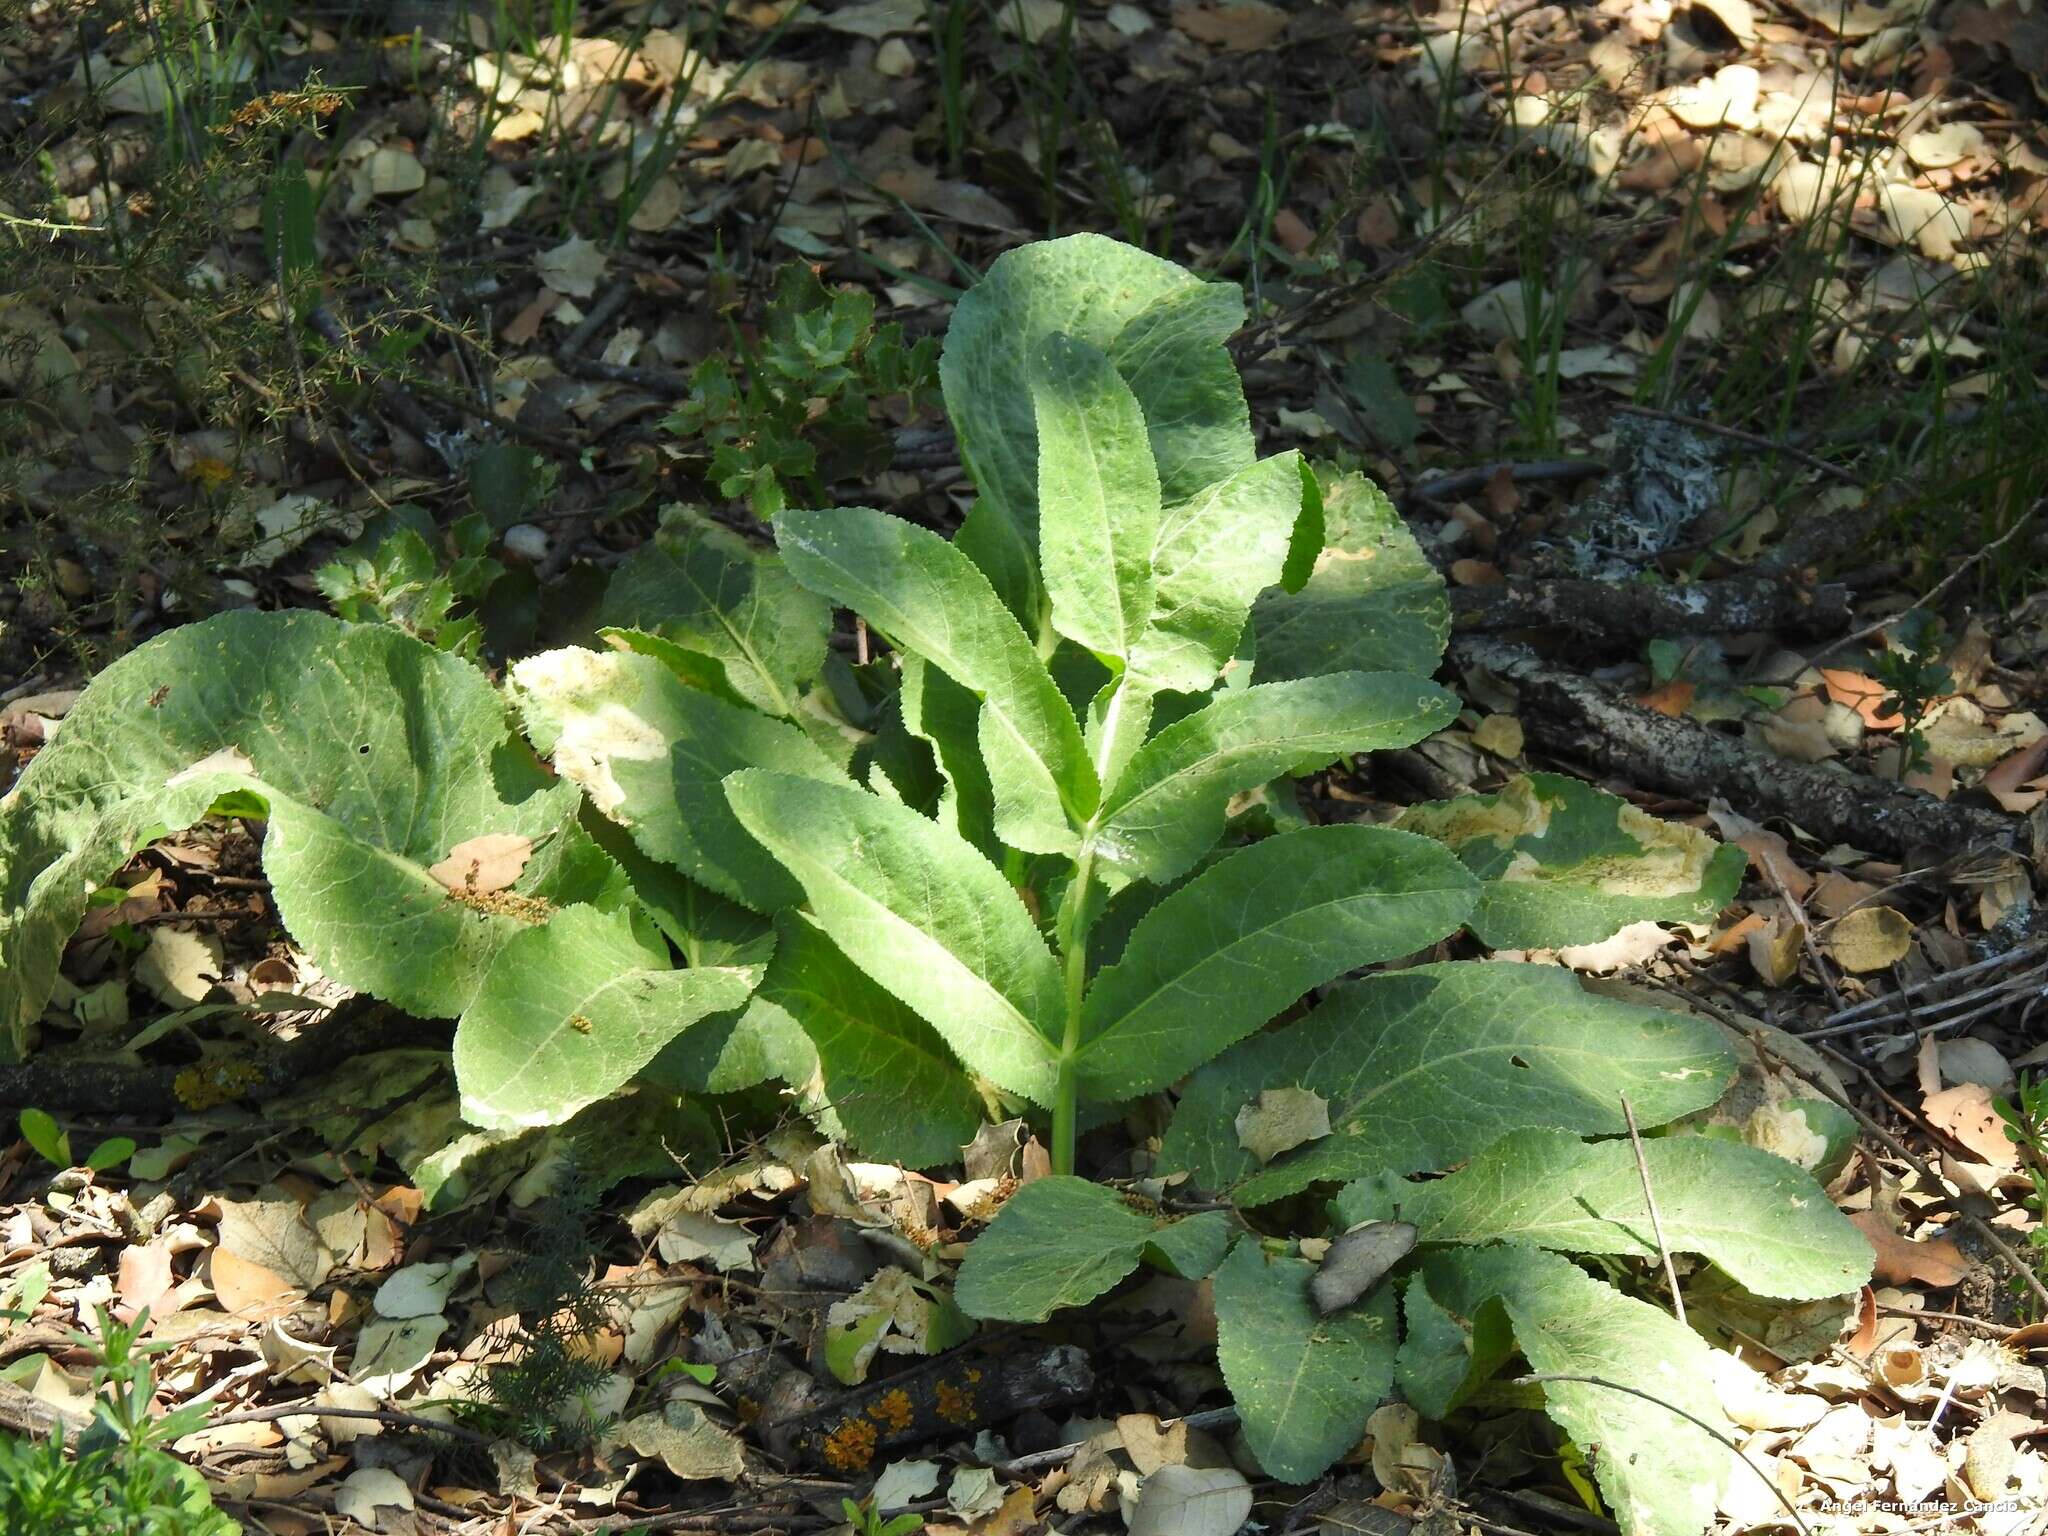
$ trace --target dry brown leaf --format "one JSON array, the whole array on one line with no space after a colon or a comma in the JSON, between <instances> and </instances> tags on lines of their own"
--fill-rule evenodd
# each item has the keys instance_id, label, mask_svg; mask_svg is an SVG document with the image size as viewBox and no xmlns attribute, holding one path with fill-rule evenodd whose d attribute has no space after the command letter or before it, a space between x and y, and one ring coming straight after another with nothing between
<instances>
[{"instance_id":1,"label":"dry brown leaf","mask_svg":"<svg viewBox=\"0 0 2048 1536\"><path fill-rule=\"evenodd\" d=\"M1697 687L1691 680L1675 679L1639 697L1635 701L1643 708L1662 715L1675 718L1683 717L1693 702Z\"/></svg>"},{"instance_id":2,"label":"dry brown leaf","mask_svg":"<svg viewBox=\"0 0 2048 1536\"><path fill-rule=\"evenodd\" d=\"M1879 730L1895 729L1904 723L1903 715L1895 711L1886 711L1883 706L1890 692L1882 684L1862 673L1847 669L1823 668L1820 671L1829 699L1855 710L1869 728Z\"/></svg>"},{"instance_id":3,"label":"dry brown leaf","mask_svg":"<svg viewBox=\"0 0 2048 1536\"><path fill-rule=\"evenodd\" d=\"M1299 256L1304 254L1315 244L1315 231L1299 214L1288 208L1281 208L1272 219L1272 231L1275 237L1291 255Z\"/></svg>"},{"instance_id":4,"label":"dry brown leaf","mask_svg":"<svg viewBox=\"0 0 2048 1536\"><path fill-rule=\"evenodd\" d=\"M1963 1082L1925 1098L1921 1109L1929 1123L1969 1150L1980 1161L2001 1169L2017 1167L2019 1149L2005 1133L2005 1123L1995 1110L1992 1092L1980 1083Z\"/></svg>"},{"instance_id":5,"label":"dry brown leaf","mask_svg":"<svg viewBox=\"0 0 2048 1536\"><path fill-rule=\"evenodd\" d=\"M1823 870L1814 881L1810 895L1802 900L1808 908L1828 918L1839 918L1879 895L1880 887L1833 870Z\"/></svg>"},{"instance_id":6,"label":"dry brown leaf","mask_svg":"<svg viewBox=\"0 0 2048 1536\"><path fill-rule=\"evenodd\" d=\"M443 860L430 867L429 874L449 890L480 894L488 894L506 889L517 881L534 848L532 838L510 834L485 834L456 845Z\"/></svg>"},{"instance_id":7,"label":"dry brown leaf","mask_svg":"<svg viewBox=\"0 0 2048 1536\"><path fill-rule=\"evenodd\" d=\"M1271 47L1285 30L1288 18L1285 10L1259 0L1243 0L1244 3L1188 6L1175 10L1172 17L1173 25L1188 36L1233 52L1255 52Z\"/></svg>"},{"instance_id":8,"label":"dry brown leaf","mask_svg":"<svg viewBox=\"0 0 2048 1536\"><path fill-rule=\"evenodd\" d=\"M1450 568L1451 579L1458 585L1469 587L1502 584L1505 579L1498 566L1488 562L1467 558L1454 561Z\"/></svg>"},{"instance_id":9,"label":"dry brown leaf","mask_svg":"<svg viewBox=\"0 0 2048 1536\"><path fill-rule=\"evenodd\" d=\"M1868 1356L1878 1341L1879 1315L1873 1288L1866 1283L1858 1294L1858 1326L1844 1347L1852 1354L1862 1359Z\"/></svg>"},{"instance_id":10,"label":"dry brown leaf","mask_svg":"<svg viewBox=\"0 0 2048 1536\"><path fill-rule=\"evenodd\" d=\"M1815 881L1792 857L1788 843L1783 835L1768 829L1720 805L1716 805L1710 812L1722 837L1740 847L1748 854L1751 867L1771 885L1780 888L1794 900L1803 902Z\"/></svg>"},{"instance_id":11,"label":"dry brown leaf","mask_svg":"<svg viewBox=\"0 0 2048 1536\"><path fill-rule=\"evenodd\" d=\"M1525 746L1525 731L1518 718L1508 714L1494 714L1486 717L1472 733L1474 744L1483 750L1508 759L1520 758Z\"/></svg>"},{"instance_id":12,"label":"dry brown leaf","mask_svg":"<svg viewBox=\"0 0 2048 1536\"><path fill-rule=\"evenodd\" d=\"M1184 1422L1177 1421L1170 1427L1163 1427L1155 1415L1133 1413L1119 1416L1116 1422L1123 1446L1140 1475L1147 1475L1164 1465L1185 1464L1188 1454L1188 1429Z\"/></svg>"},{"instance_id":13,"label":"dry brown leaf","mask_svg":"<svg viewBox=\"0 0 2048 1536\"><path fill-rule=\"evenodd\" d=\"M129 1245L120 1254L117 1272L117 1293L119 1300L114 1312L123 1322L131 1322L145 1308L156 1308L173 1284L171 1265L172 1251L168 1241L160 1239L144 1245Z\"/></svg>"},{"instance_id":14,"label":"dry brown leaf","mask_svg":"<svg viewBox=\"0 0 2048 1536\"><path fill-rule=\"evenodd\" d=\"M222 1309L239 1317L256 1319L285 1312L300 1293L290 1280L259 1264L240 1257L228 1249L216 1247L209 1256L211 1284Z\"/></svg>"},{"instance_id":15,"label":"dry brown leaf","mask_svg":"<svg viewBox=\"0 0 2048 1536\"><path fill-rule=\"evenodd\" d=\"M1919 1243L1900 1236L1878 1212L1855 1212L1848 1217L1864 1234L1876 1254L1875 1279L1880 1283L1891 1285L1914 1283L1942 1288L1955 1285L1968 1273L1971 1265L1953 1241L1942 1237Z\"/></svg>"},{"instance_id":16,"label":"dry brown leaf","mask_svg":"<svg viewBox=\"0 0 2048 1536\"><path fill-rule=\"evenodd\" d=\"M1864 906L1847 913L1828 928L1821 944L1831 958L1847 970L1859 974L1882 970L1900 961L1911 948L1913 929L1911 921L1895 909L1883 906Z\"/></svg>"},{"instance_id":17,"label":"dry brown leaf","mask_svg":"<svg viewBox=\"0 0 2048 1536\"><path fill-rule=\"evenodd\" d=\"M2048 797L2048 736L2044 736L2032 744L2010 754L1991 768L1983 777L1982 786L2006 812L2025 815Z\"/></svg>"},{"instance_id":18,"label":"dry brown leaf","mask_svg":"<svg viewBox=\"0 0 2048 1536\"><path fill-rule=\"evenodd\" d=\"M1728 927L1716 933L1708 940L1707 947L1710 952L1717 955L1728 954L1745 945L1750 935L1766 928L1765 917L1751 911Z\"/></svg>"},{"instance_id":19,"label":"dry brown leaf","mask_svg":"<svg viewBox=\"0 0 2048 1536\"><path fill-rule=\"evenodd\" d=\"M1240 1108L1234 1122L1239 1144L1263 1164L1287 1151L1331 1134L1327 1100L1309 1090L1295 1086L1265 1089Z\"/></svg>"},{"instance_id":20,"label":"dry brown leaf","mask_svg":"<svg viewBox=\"0 0 2048 1536\"><path fill-rule=\"evenodd\" d=\"M1024 1484L1011 1490L998 1508L969 1527L973 1536L1023 1536L1037 1529L1042 1523L1035 1511L1035 1494L1031 1486Z\"/></svg>"}]
</instances>

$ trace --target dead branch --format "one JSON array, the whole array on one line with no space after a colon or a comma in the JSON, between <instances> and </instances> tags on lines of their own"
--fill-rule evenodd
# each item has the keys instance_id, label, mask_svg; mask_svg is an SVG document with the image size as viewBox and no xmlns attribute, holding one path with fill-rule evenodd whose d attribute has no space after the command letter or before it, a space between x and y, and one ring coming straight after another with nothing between
<instances>
[{"instance_id":1,"label":"dead branch","mask_svg":"<svg viewBox=\"0 0 2048 1536\"><path fill-rule=\"evenodd\" d=\"M1840 582L1815 585L1767 576L1738 576L1681 586L1560 579L1450 589L1454 627L1461 632L1490 632L1557 625L1589 633L1639 640L1643 636L1782 630L1816 633L1837 631L1850 618L1851 590Z\"/></svg>"},{"instance_id":2,"label":"dead branch","mask_svg":"<svg viewBox=\"0 0 2048 1536\"><path fill-rule=\"evenodd\" d=\"M1977 844L2011 844L2019 823L2004 813L1936 799L1920 790L1828 766L1785 760L1750 748L1740 740L1686 718L1658 714L1617 696L1582 675L1544 660L1523 646L1478 636L1455 639L1450 656L1460 668L1485 670L1521 695L1521 721L1531 737L1552 750L1587 761L1626 778L1701 801L1722 796L1749 814L1783 815L1825 842L1843 841L1861 849L1903 855L1916 848L1938 846L1952 853Z\"/></svg>"}]
</instances>

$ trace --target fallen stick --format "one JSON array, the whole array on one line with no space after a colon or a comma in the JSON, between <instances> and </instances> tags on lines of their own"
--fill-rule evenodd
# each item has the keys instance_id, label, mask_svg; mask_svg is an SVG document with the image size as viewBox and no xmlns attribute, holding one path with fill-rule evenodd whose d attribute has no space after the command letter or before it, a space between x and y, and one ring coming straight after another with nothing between
<instances>
[{"instance_id":1,"label":"fallen stick","mask_svg":"<svg viewBox=\"0 0 2048 1536\"><path fill-rule=\"evenodd\" d=\"M2002 813L1941 800L1903 785L1765 754L1691 719L1658 714L1617 696L1582 675L1545 661L1523 646L1480 636L1454 639L1450 658L1463 669L1483 669L1521 695L1519 717L1529 736L1545 746L1641 783L1705 802L1719 795L1750 814L1784 815L1817 839L1895 855L1931 845L1953 854L1977 844L2008 844L2017 836L2018 821Z\"/></svg>"},{"instance_id":2,"label":"fallen stick","mask_svg":"<svg viewBox=\"0 0 2048 1536\"><path fill-rule=\"evenodd\" d=\"M1736 576L1681 586L1609 582L1569 578L1450 589L1449 598L1457 632L1489 632L1556 625L1636 641L1647 635L1715 634L1743 631L1791 629L1806 633L1837 632L1850 618L1852 593L1846 584L1812 584L1766 576Z\"/></svg>"},{"instance_id":3,"label":"fallen stick","mask_svg":"<svg viewBox=\"0 0 2048 1536\"><path fill-rule=\"evenodd\" d=\"M139 1062L125 1056L54 1050L0 1066L0 1104L33 1105L52 1111L109 1115L175 1115L184 1109L178 1081L187 1072L234 1072L233 1090L225 1097L259 1099L299 1090L315 1082L336 1063L375 1050L434 1043L444 1038L436 1029L359 994L341 1002L288 1041L267 1041L235 1056L208 1062L205 1066Z\"/></svg>"}]
</instances>

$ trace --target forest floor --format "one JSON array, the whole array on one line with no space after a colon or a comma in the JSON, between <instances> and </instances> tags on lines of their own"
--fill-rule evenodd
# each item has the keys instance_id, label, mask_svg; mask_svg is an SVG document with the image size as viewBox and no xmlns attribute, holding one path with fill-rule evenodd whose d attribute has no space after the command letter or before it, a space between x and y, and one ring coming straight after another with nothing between
<instances>
[{"instance_id":1,"label":"forest floor","mask_svg":"<svg viewBox=\"0 0 2048 1536\"><path fill-rule=\"evenodd\" d=\"M0 745L26 764L97 670L157 632L221 609L368 602L391 574L353 563L408 504L438 533L430 624L473 617L489 666L591 632L608 574L681 501L744 529L775 504L870 503L951 531L971 498L934 386L909 360L855 401L870 431L834 439L808 405L733 386L773 343L785 264L867 292L907 345L942 334L952 303L1004 249L1055 233L1105 232L1245 288L1251 321L1233 342L1262 451L1297 448L1382 483L1450 588L1455 728L1314 784L1318 814L1372 818L1534 769L1575 773L1747 851L1743 891L1711 926L1635 925L1607 944L1547 957L1615 986L1796 1035L1865 1133L1828 1190L1877 1248L1877 1281L1859 1297L1726 1324L1771 1385L1737 1419L1762 1479L1729 1487L1724 1527L1809 1529L2041 1531L2047 1507L2048 918L2048 393L2048 17L2037 0L1607 0L1584 6L885 0L559 0L551 7L30 4L0 42L0 555ZM1213 1464L1227 1430L1198 1288L1065 1334L1090 1348L1102 1387L1085 1402L933 1441L870 1486L786 1465L749 1439L742 1476L700 1444L544 1448L422 1434L417 1412L471 1390L513 1316L554 1316L563 1351L632 1384L703 1368L702 1407L745 1431L750 1356L807 1357L830 1304L860 1290L879 1262L860 1233L912 1213L943 1235L969 1225L949 1193L1044 1166L1021 1121L978 1140L953 1180L863 1166L826 1192L803 1123L708 1148L684 1217L643 1177L578 1192L536 1151L424 1209L416 1182L330 1153L336 1121L392 1117L425 1079L389 1058L383 1076L263 1099L49 1107L82 1153L106 1136L141 1144L90 1178L23 1139L0 1153L0 1309L0 1426L75 1423L88 1394L94 1306L149 1313L160 1401L226 1410L176 1443L235 1517L262 1531L829 1530L846 1495L975 1536L1119 1526L1119 1487L1169 1461ZM341 1000L283 941L248 831L230 821L156 844L73 941L65 972L83 1044L133 1025L132 1060L168 1081L208 1037L264 1026L259 997ZM1277 1531L1613 1531L1584 1474L1508 1405L1350 1459L1314 1490L1261 1483L1253 1519ZM402 1318L368 1302L397 1273L417 1292ZM508 1414L553 1412L542 1379Z\"/></svg>"}]
</instances>

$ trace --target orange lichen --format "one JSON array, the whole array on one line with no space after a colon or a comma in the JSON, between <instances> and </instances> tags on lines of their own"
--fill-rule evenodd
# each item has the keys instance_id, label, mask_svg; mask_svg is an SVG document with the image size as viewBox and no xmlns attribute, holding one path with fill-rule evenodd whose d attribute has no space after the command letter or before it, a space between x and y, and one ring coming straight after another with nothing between
<instances>
[{"instance_id":1,"label":"orange lichen","mask_svg":"<svg viewBox=\"0 0 2048 1536\"><path fill-rule=\"evenodd\" d=\"M854 1472L864 1470L872 1459L878 1439L878 1432L874 1424L859 1418L848 1418L840 1423L825 1439L823 1447L824 1458L831 1465L843 1471Z\"/></svg>"},{"instance_id":2,"label":"orange lichen","mask_svg":"<svg viewBox=\"0 0 2048 1536\"><path fill-rule=\"evenodd\" d=\"M899 1388L888 1391L870 1405L867 1411L870 1416L894 1433L901 1433L909 1428L913 1415L913 1407L907 1392Z\"/></svg>"},{"instance_id":3,"label":"orange lichen","mask_svg":"<svg viewBox=\"0 0 2048 1536\"><path fill-rule=\"evenodd\" d=\"M962 1370L963 1385L957 1386L942 1379L935 1385L936 1411L939 1417L952 1424L965 1425L973 1423L977 1416L977 1389L982 1377L981 1371L973 1366Z\"/></svg>"},{"instance_id":4,"label":"orange lichen","mask_svg":"<svg viewBox=\"0 0 2048 1536\"><path fill-rule=\"evenodd\" d=\"M176 1098L188 1109L201 1112L240 1097L261 1080L262 1072L253 1062L239 1058L228 1058L186 1068L175 1077L173 1087Z\"/></svg>"}]
</instances>

